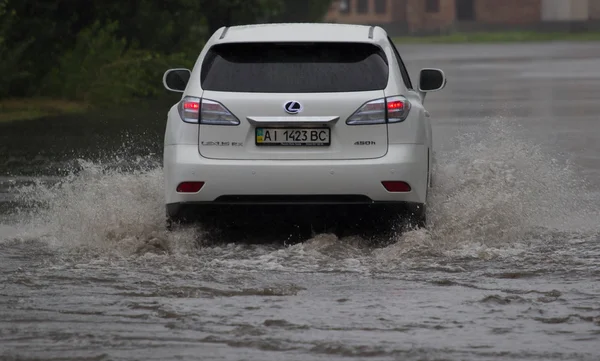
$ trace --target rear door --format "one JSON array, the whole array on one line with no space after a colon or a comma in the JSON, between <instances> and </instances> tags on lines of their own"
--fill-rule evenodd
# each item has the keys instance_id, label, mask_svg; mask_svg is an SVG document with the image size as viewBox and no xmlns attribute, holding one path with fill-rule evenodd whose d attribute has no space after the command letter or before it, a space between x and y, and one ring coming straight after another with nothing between
<instances>
[{"instance_id":1,"label":"rear door","mask_svg":"<svg viewBox=\"0 0 600 361\"><path fill-rule=\"evenodd\" d=\"M367 103L384 97L384 90L388 81L388 64L384 53L379 47L368 43L228 43L214 46L209 52L203 63L201 83L204 90L202 97L205 103L201 107L201 123L199 129L199 150L203 157L219 159L364 159L381 157L386 154L388 147L387 127L386 123L353 125L347 124L347 120ZM224 125L206 124L216 113L229 117L234 116L240 122L236 125ZM374 119L383 113L372 112Z\"/></svg>"}]
</instances>

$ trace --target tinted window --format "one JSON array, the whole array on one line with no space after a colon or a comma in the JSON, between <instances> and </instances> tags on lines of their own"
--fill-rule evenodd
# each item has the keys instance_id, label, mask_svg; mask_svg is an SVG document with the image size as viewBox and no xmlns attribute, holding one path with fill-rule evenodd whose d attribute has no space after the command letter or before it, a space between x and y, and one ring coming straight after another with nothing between
<instances>
[{"instance_id":1,"label":"tinted window","mask_svg":"<svg viewBox=\"0 0 600 361\"><path fill-rule=\"evenodd\" d=\"M201 79L204 90L239 92L287 92L291 93L306 92L343 92L381 90L386 87L388 78L388 67L385 56L380 48L370 44L356 43L290 43L286 44L264 43L232 43L215 45L211 48L203 64Z\"/></svg>"}]
</instances>

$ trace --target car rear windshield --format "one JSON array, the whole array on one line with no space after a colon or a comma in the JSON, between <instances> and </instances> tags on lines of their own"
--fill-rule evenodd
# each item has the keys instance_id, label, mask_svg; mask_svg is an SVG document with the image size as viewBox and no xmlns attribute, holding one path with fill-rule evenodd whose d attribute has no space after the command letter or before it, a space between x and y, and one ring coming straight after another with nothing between
<instances>
[{"instance_id":1,"label":"car rear windshield","mask_svg":"<svg viewBox=\"0 0 600 361\"><path fill-rule=\"evenodd\" d=\"M380 90L386 88L388 77L388 67L386 58L381 48L371 44L357 43L229 43L212 46L203 64L201 75L202 88L206 90L236 92L294 93L331 92L346 92Z\"/></svg>"}]
</instances>

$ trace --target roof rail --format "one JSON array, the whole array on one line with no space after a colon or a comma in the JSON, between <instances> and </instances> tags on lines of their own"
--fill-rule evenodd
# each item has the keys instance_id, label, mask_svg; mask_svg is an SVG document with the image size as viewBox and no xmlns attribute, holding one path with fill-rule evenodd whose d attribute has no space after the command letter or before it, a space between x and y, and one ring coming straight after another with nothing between
<instances>
[{"instance_id":1,"label":"roof rail","mask_svg":"<svg viewBox=\"0 0 600 361\"><path fill-rule=\"evenodd\" d=\"M225 36L229 28L227 27L226 26L222 33L219 39L223 39Z\"/></svg>"},{"instance_id":2,"label":"roof rail","mask_svg":"<svg viewBox=\"0 0 600 361\"><path fill-rule=\"evenodd\" d=\"M373 39L373 37L375 26L371 26L369 29L369 39Z\"/></svg>"}]
</instances>

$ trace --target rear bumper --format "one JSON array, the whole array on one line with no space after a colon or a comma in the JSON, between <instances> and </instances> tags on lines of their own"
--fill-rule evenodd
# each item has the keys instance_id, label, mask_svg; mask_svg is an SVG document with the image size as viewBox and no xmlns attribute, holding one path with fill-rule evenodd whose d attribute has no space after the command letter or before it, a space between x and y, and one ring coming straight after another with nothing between
<instances>
[{"instance_id":1,"label":"rear bumper","mask_svg":"<svg viewBox=\"0 0 600 361\"><path fill-rule=\"evenodd\" d=\"M343 204L394 203L425 203L428 177L428 157L426 145L413 144L390 145L387 155L381 158L362 160L224 160L208 159L201 156L196 145L169 145L164 148L165 201L167 205L188 204L298 204ZM411 187L411 191L403 193L391 193L384 188L381 182L394 180L407 182ZM201 181L206 183L198 193L180 193L176 191L177 185L186 181Z\"/></svg>"}]
</instances>

